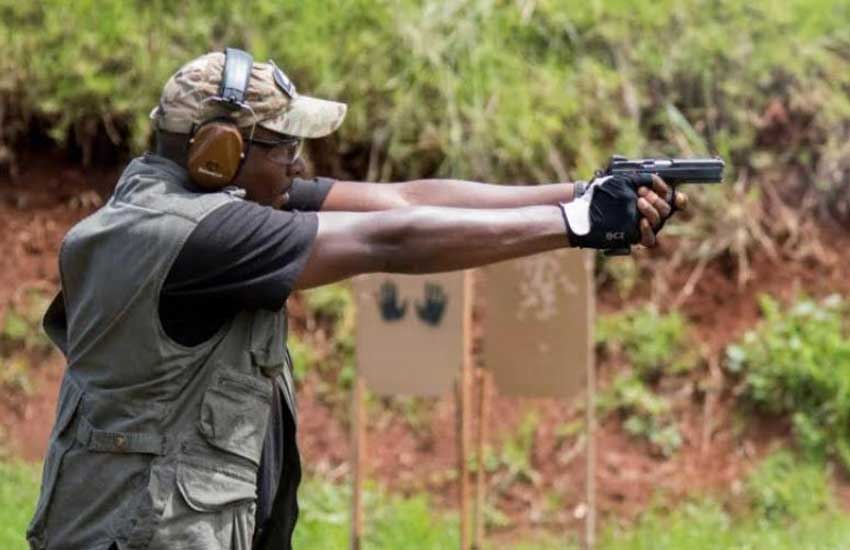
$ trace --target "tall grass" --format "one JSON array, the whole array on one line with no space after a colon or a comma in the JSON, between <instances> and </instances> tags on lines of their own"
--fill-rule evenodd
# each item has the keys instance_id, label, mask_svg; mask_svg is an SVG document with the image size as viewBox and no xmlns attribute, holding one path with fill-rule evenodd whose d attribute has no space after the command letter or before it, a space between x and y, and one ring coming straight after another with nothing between
<instances>
[{"instance_id":1,"label":"tall grass","mask_svg":"<svg viewBox=\"0 0 850 550\"><path fill-rule=\"evenodd\" d=\"M769 159L822 168L823 183L838 175L819 161L839 170L847 134L850 31L850 7L842 0L761 0L745 3L729 0L590 1L582 0L322 0L281 4L272 0L174 2L106 0L20 2L0 0L0 33L6 54L0 64L0 89L13 112L34 112L48 117L53 135L61 140L72 130L82 138L100 125L120 141L124 124L136 149L144 143L148 130L146 116L167 76L192 57L227 44L248 48L260 59L274 57L304 90L346 101L352 106L339 143L342 150L375 149L373 175L390 179L436 173L496 180L520 178L535 181L588 175L611 153L719 153L742 169L758 168ZM789 149L761 135L760 115L774 99L786 107L799 131ZM828 155L806 148L807 144L834 151Z\"/></svg>"},{"instance_id":2,"label":"tall grass","mask_svg":"<svg viewBox=\"0 0 850 550\"><path fill-rule=\"evenodd\" d=\"M843 548L850 534L850 520L836 513L824 469L815 463L799 463L785 451L768 458L746 484L745 494L751 502L750 511L740 516L733 515L715 500L695 500L671 509L659 508L646 514L637 524L629 527L618 527L609 522L604 527L599 546L601 550L654 550L785 549L827 550ZM419 550L452 548L458 545L457 515L436 511L425 494L404 498L369 489L364 502L367 513L365 547ZM295 534L295 548L343 549L348 546L350 493L349 488L311 478L302 487L300 493L302 512ZM0 462L0 549L23 550L26 546L23 534L37 499L39 470L32 466ZM484 547L491 550L523 549L546 550L579 548L574 537L563 533L540 533L531 538L526 535L513 539L493 535Z\"/></svg>"}]
</instances>

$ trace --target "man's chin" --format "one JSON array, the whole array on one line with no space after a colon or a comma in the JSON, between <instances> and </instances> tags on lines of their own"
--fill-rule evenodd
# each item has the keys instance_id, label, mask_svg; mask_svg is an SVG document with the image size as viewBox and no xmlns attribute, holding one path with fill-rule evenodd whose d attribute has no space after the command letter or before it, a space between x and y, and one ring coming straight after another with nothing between
<instances>
[{"instance_id":1,"label":"man's chin","mask_svg":"<svg viewBox=\"0 0 850 550\"><path fill-rule=\"evenodd\" d=\"M273 207L276 209L280 209L289 203L290 196L288 191L280 195L276 195L271 205Z\"/></svg>"}]
</instances>

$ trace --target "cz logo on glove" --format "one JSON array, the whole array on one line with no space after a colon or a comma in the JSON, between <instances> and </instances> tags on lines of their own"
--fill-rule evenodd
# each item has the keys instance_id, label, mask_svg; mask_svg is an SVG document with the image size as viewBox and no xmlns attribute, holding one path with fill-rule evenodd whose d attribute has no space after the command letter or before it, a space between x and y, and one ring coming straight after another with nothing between
<instances>
[{"instance_id":1,"label":"cz logo on glove","mask_svg":"<svg viewBox=\"0 0 850 550\"><path fill-rule=\"evenodd\" d=\"M611 241L621 241L625 240L625 232L607 232L606 235L606 240Z\"/></svg>"}]
</instances>

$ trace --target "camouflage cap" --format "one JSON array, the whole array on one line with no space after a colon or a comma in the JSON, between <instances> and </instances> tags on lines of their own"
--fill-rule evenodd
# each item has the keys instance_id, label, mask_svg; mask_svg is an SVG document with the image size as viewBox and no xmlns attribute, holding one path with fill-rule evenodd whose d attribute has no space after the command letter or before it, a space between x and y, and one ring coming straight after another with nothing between
<instances>
[{"instance_id":1,"label":"camouflage cap","mask_svg":"<svg viewBox=\"0 0 850 550\"><path fill-rule=\"evenodd\" d=\"M295 87L285 74L271 61L264 63L254 62L244 100L250 108L231 111L212 99L217 98L226 54L219 52L205 54L187 63L171 76L164 86L159 103L149 114L156 128L177 133L189 133L193 126L214 118L230 117L240 126L258 125L279 133L306 138L318 138L329 134L338 128L344 119L347 109L345 104L306 96L298 94Z\"/></svg>"}]
</instances>

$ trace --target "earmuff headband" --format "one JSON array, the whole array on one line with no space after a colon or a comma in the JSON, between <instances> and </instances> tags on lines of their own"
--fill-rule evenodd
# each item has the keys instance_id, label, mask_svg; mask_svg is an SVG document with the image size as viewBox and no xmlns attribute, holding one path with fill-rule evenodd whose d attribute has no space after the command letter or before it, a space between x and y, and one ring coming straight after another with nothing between
<instances>
[{"instance_id":1,"label":"earmuff headband","mask_svg":"<svg viewBox=\"0 0 850 550\"><path fill-rule=\"evenodd\" d=\"M240 49L234 48L225 48L225 61L221 83L219 89L219 96L225 103L235 109L240 108L244 108L245 102L245 97L250 77L253 64L253 59L250 54Z\"/></svg>"}]
</instances>

